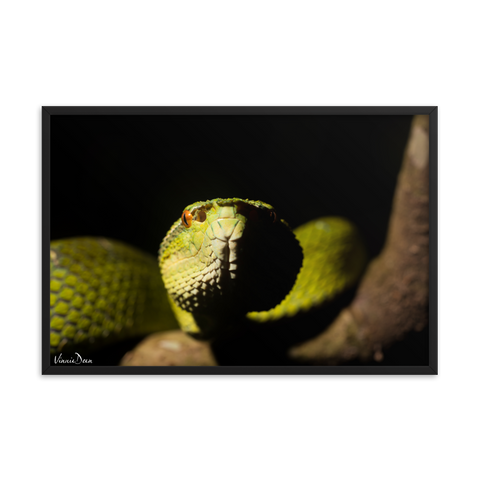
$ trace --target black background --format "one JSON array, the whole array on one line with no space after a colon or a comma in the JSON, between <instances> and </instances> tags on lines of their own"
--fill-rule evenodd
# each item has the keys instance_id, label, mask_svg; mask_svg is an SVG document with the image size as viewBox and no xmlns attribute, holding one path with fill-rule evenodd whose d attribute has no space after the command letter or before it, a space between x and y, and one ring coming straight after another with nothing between
<instances>
[{"instance_id":1,"label":"black background","mask_svg":"<svg viewBox=\"0 0 480 480\"><path fill-rule=\"evenodd\" d=\"M411 121L411 116L262 116L215 115L209 116L73 116L53 115L51 119L51 239L82 235L103 236L123 240L156 255L163 237L173 222L179 218L185 206L196 201L220 197L236 197L262 200L273 205L292 228L318 216L333 215L345 216L356 223L364 237L371 255L378 254L384 242L395 185Z\"/></svg>"},{"instance_id":2,"label":"black background","mask_svg":"<svg viewBox=\"0 0 480 480\"><path fill-rule=\"evenodd\" d=\"M125 241L156 256L161 241L172 223L179 218L185 206L197 201L221 197L235 197L262 200L273 205L279 215L294 228L315 217L337 215L351 219L359 228L372 258L379 253L385 240L394 192L412 117L405 115L392 116L300 115L109 115L53 115L51 122L51 239L85 235L102 236ZM256 357L254 351L264 354L264 346L274 334L283 341L297 343L315 335L336 316L340 307L352 298L350 294L325 312L321 324L315 319L304 327L287 326L285 332L264 330L240 337L234 343L215 349L217 359L234 364L238 357L247 365L244 355L247 338L251 353L251 364L262 364L264 358ZM382 365L413 365L428 364L428 328L420 335L410 335L386 354Z\"/></svg>"}]
</instances>

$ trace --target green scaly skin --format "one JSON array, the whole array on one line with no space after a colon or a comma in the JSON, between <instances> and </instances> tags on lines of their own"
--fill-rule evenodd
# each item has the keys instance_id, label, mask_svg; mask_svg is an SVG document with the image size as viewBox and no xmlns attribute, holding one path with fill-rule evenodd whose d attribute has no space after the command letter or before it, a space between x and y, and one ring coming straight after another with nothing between
<instances>
[{"instance_id":1,"label":"green scaly skin","mask_svg":"<svg viewBox=\"0 0 480 480\"><path fill-rule=\"evenodd\" d=\"M355 226L347 220L339 217L323 217L309 222L294 230L294 234L299 241L304 253L304 262L293 288L284 300L274 308L268 311L260 312L251 312L246 316L252 320L259 322L278 320L285 317L292 317L302 312L306 312L336 298L341 293L355 285L364 269L367 261L367 255L365 247Z\"/></svg>"},{"instance_id":2,"label":"green scaly skin","mask_svg":"<svg viewBox=\"0 0 480 480\"><path fill-rule=\"evenodd\" d=\"M82 355L125 339L164 330L177 328L177 323L168 303L167 297L155 258L121 242L99 238L81 237L50 242L50 268L51 272L50 293L50 354L78 352Z\"/></svg>"},{"instance_id":3,"label":"green scaly skin","mask_svg":"<svg viewBox=\"0 0 480 480\"><path fill-rule=\"evenodd\" d=\"M357 282L366 264L366 252L355 227L346 220L336 217L313 220L292 232L284 220L277 219L273 207L263 202L232 198L198 202L185 208L195 217L189 229L184 227L180 219L174 223L161 244L159 255L160 268L166 288L162 284L157 263L154 258L120 242L94 238L78 238L51 242L51 352L88 351L129 337L178 328L177 320L183 330L197 338L217 338L238 321L277 321L318 307L335 298Z\"/></svg>"}]
</instances>

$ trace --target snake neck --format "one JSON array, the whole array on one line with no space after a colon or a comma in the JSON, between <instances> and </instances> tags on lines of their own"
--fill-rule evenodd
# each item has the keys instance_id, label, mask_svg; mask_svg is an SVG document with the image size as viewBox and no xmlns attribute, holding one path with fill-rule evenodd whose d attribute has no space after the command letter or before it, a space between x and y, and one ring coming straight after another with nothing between
<instances>
[{"instance_id":1,"label":"snake neck","mask_svg":"<svg viewBox=\"0 0 480 480\"><path fill-rule=\"evenodd\" d=\"M214 336L227 329L227 325L233 325L249 311L268 310L281 302L292 288L302 263L303 255L298 241L286 223L277 219L273 207L263 203L237 199L218 199L207 202L198 202L184 211L182 218L173 225L161 245L159 255L160 267L167 291L177 308L190 314L179 319L182 328L192 334Z\"/></svg>"}]
</instances>

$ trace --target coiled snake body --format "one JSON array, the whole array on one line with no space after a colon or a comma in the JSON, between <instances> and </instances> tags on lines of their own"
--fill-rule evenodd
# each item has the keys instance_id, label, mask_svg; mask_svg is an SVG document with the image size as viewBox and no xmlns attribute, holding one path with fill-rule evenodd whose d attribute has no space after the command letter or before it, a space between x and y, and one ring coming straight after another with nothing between
<instances>
[{"instance_id":1,"label":"coiled snake body","mask_svg":"<svg viewBox=\"0 0 480 480\"><path fill-rule=\"evenodd\" d=\"M196 338L209 339L220 337L242 322L264 322L277 321L320 306L336 297L357 282L366 262L365 249L353 224L342 218L332 217L315 219L292 232L285 220L278 218L273 207L263 202L231 198L198 202L186 207L180 219L174 223L161 244L158 261L149 255L118 241L88 237L51 241L50 328L50 354L76 351L85 354L117 341L158 331L180 328Z\"/></svg>"}]
</instances>

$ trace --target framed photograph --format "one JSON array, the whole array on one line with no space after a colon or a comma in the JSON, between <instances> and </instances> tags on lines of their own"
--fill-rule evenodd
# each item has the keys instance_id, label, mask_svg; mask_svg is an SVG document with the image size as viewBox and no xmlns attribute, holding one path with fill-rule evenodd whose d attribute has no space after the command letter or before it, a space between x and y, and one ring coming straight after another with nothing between
<instances>
[{"instance_id":1,"label":"framed photograph","mask_svg":"<svg viewBox=\"0 0 480 480\"><path fill-rule=\"evenodd\" d=\"M42 106L42 373L47 374L134 373L146 374L438 374L438 105L371 106L163 105L154 106L46 105ZM82 261L75 252L65 265L60 258L64 250L51 247L66 239L87 238L128 245L154 259L158 268L160 245L176 221L182 231L190 229L188 213L193 212L192 222L214 222L209 215L218 208L227 215L240 212L251 223L266 212L276 225L287 223L292 232L316 220L316 228L334 229L327 219L342 218L355 228L355 237L321 237L313 247L302 248L315 274L299 287L299 298L311 294L324 300L305 301L296 313L280 320L248 318L224 336L204 339L191 333L204 330L203 323L181 329L172 312L147 334L138 330L115 341L115 334L123 329L115 319L131 324L130 317L95 308L122 297L115 268L94 259L86 262L96 273L87 273L84 264L72 272L67 268ZM274 237L268 237L269 247L262 246L261 260L275 250L272 262L276 273L263 279L268 262L249 276L252 287L222 303L216 296L217 304L235 303L241 313L252 297L268 298L291 255ZM160 350L147 360L135 349L151 335ZM348 248L363 249L365 258L354 252L347 266L337 248L343 242ZM209 202L215 199L238 199L262 202L261 208L252 204ZM89 346L103 343L90 337L113 339L91 353ZM118 290L107 293L106 275ZM226 322L236 316L222 306ZM96 278L96 288L86 285L89 277ZM226 241L228 253L238 245ZM320 270L331 276L321 281ZM74 348L61 350L75 340ZM80 283L84 289L80 295L76 290ZM358 271L350 275L353 263Z\"/></svg>"}]
</instances>

